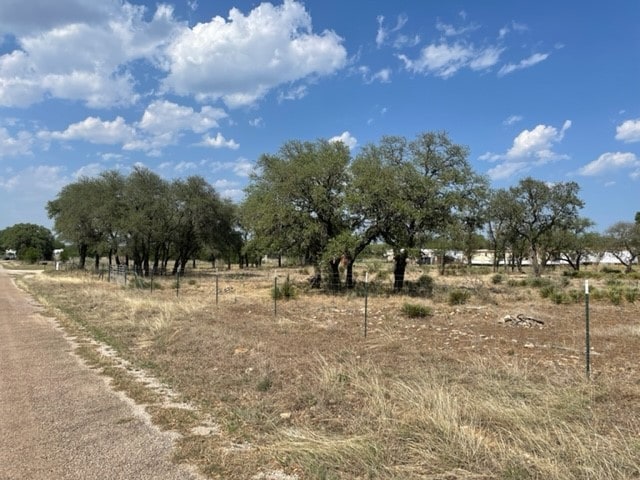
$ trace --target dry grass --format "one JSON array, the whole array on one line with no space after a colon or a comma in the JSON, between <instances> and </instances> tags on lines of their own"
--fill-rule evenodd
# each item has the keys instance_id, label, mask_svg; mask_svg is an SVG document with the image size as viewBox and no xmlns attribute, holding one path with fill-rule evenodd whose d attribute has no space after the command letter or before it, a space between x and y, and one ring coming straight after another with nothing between
<instances>
[{"instance_id":1,"label":"dry grass","mask_svg":"<svg viewBox=\"0 0 640 480\"><path fill-rule=\"evenodd\" d=\"M57 314L66 329L79 338L91 337L111 346L131 368L118 368L115 361L100 357L88 342L81 343L82 354L113 377L117 387L124 389L147 407L156 422L181 434L175 460L192 463L211 478L414 479L619 479L640 477L640 385L635 371L640 329L637 303L612 304L604 299L592 302L593 378L586 382L583 362L584 306L579 303L556 305L531 286L493 285L491 275L438 278L432 299L385 295L368 298L368 337L363 336L364 300L356 295L323 295L299 289L297 299L278 303L276 316L272 297L273 272L251 270L252 276L220 275L217 306L214 278L206 275L182 282L178 296L172 280L164 280L154 292L125 288L83 275L54 274L25 278L26 287ZM540 328L508 327L499 319L519 312L545 321ZM163 384L146 397L133 370L142 369ZM423 318L407 318L401 311L406 302L427 307L433 315ZM449 305L446 285L471 293L464 305ZM295 281L305 276L303 272L282 271ZM580 288L578 279L562 288ZM157 400L163 392L171 397L170 402Z\"/></svg>"}]
</instances>

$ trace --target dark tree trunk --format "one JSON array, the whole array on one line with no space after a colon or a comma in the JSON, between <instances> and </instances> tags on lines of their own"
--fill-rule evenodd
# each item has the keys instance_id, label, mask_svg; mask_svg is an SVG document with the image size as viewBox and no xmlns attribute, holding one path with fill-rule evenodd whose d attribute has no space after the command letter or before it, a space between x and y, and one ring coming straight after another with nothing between
<instances>
[{"instance_id":1,"label":"dark tree trunk","mask_svg":"<svg viewBox=\"0 0 640 480\"><path fill-rule=\"evenodd\" d=\"M347 289L352 289L355 287L355 283L353 279L353 266L356 260L349 258L347 262L346 269L346 285Z\"/></svg>"},{"instance_id":2,"label":"dark tree trunk","mask_svg":"<svg viewBox=\"0 0 640 480\"><path fill-rule=\"evenodd\" d=\"M405 250L401 249L399 253L394 256L394 287L394 291L398 292L403 289L405 272L407 261L407 254Z\"/></svg>"},{"instance_id":3,"label":"dark tree trunk","mask_svg":"<svg viewBox=\"0 0 640 480\"><path fill-rule=\"evenodd\" d=\"M99 271L100 263L100 256L97 252L95 255L95 270L98 271Z\"/></svg>"},{"instance_id":4,"label":"dark tree trunk","mask_svg":"<svg viewBox=\"0 0 640 480\"><path fill-rule=\"evenodd\" d=\"M341 285L339 267L341 258L333 258L329 263L331 273L330 278L330 288L333 292L339 290Z\"/></svg>"},{"instance_id":5,"label":"dark tree trunk","mask_svg":"<svg viewBox=\"0 0 640 480\"><path fill-rule=\"evenodd\" d=\"M88 248L89 247L85 244L80 244L79 247L79 268L84 270L85 266L86 259Z\"/></svg>"}]
</instances>

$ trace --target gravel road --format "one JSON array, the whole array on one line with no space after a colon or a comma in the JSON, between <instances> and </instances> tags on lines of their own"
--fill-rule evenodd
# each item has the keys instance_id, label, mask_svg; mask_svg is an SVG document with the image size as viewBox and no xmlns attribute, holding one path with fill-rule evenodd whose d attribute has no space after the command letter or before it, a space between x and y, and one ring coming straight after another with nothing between
<instances>
[{"instance_id":1,"label":"gravel road","mask_svg":"<svg viewBox=\"0 0 640 480\"><path fill-rule=\"evenodd\" d=\"M112 391L101 376L84 365L72 352L73 348L52 319L44 317L31 299L14 285L7 271L0 268L0 479L56 480L60 479L123 480L151 479L164 480L201 478L186 467L171 463L172 436L153 427L123 396Z\"/></svg>"}]
</instances>

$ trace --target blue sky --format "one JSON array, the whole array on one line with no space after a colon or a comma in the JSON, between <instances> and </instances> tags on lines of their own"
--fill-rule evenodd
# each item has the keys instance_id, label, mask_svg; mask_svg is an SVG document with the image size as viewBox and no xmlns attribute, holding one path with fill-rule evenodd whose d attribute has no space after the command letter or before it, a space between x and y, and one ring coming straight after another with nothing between
<instances>
[{"instance_id":1,"label":"blue sky","mask_svg":"<svg viewBox=\"0 0 640 480\"><path fill-rule=\"evenodd\" d=\"M489 175L494 187L508 187L527 175L548 182L576 180L586 205L583 212L602 230L618 220L631 221L640 204L640 2L633 0L607 2L549 1L359 1L315 0L266 3L218 0L182 0L165 3L112 0L1 0L0 13L0 229L22 221L52 227L44 206L68 183L112 168L126 173L140 163L168 179L202 174L222 195L240 201L252 166L261 153L275 152L286 140L342 139L356 156L360 147L388 134L412 138L421 131L446 130L453 141L470 147L470 161L478 172Z\"/></svg>"}]
</instances>

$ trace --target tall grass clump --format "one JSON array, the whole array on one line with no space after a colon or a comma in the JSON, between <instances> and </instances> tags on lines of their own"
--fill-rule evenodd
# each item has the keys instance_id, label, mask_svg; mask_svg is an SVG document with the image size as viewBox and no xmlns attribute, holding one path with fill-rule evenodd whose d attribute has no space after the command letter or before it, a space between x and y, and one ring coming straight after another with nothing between
<instances>
[{"instance_id":1,"label":"tall grass clump","mask_svg":"<svg viewBox=\"0 0 640 480\"><path fill-rule=\"evenodd\" d=\"M456 305L462 305L466 303L469 299L472 294L467 290L457 288L452 290L448 294L448 304L453 306Z\"/></svg>"},{"instance_id":2,"label":"tall grass clump","mask_svg":"<svg viewBox=\"0 0 640 480\"><path fill-rule=\"evenodd\" d=\"M410 318L424 318L433 315L433 310L431 307L423 305L411 303L404 303L401 310L404 315Z\"/></svg>"},{"instance_id":3,"label":"tall grass clump","mask_svg":"<svg viewBox=\"0 0 640 480\"><path fill-rule=\"evenodd\" d=\"M276 300L284 299L288 300L296 298L296 291L295 287L291 281L288 274L285 281L282 285L275 285L272 289L272 298Z\"/></svg>"}]
</instances>

